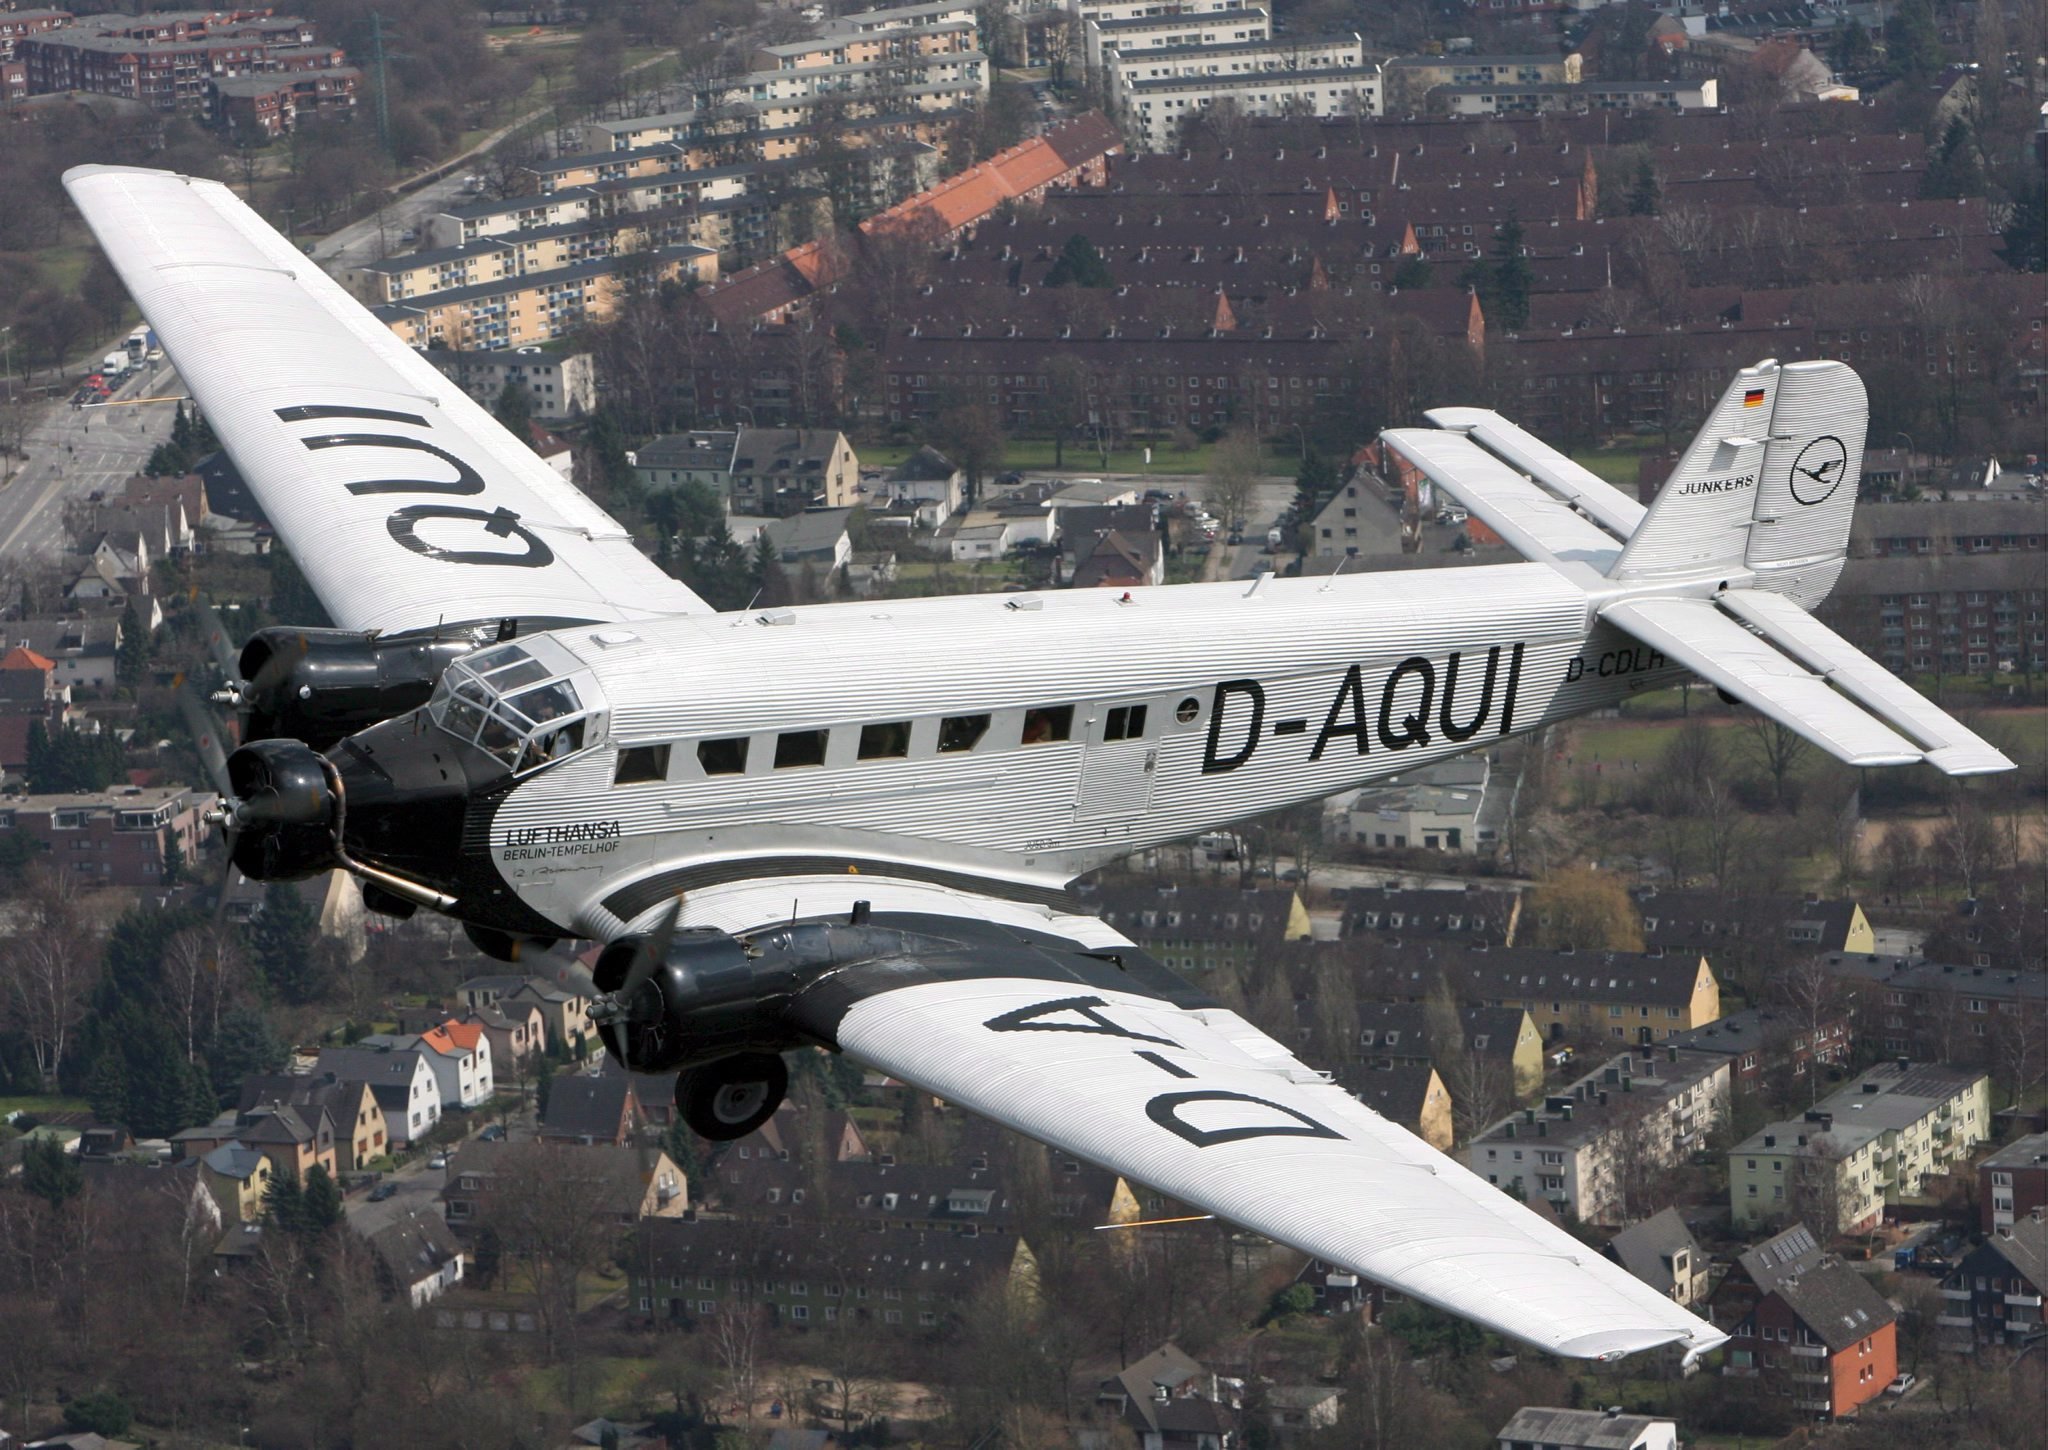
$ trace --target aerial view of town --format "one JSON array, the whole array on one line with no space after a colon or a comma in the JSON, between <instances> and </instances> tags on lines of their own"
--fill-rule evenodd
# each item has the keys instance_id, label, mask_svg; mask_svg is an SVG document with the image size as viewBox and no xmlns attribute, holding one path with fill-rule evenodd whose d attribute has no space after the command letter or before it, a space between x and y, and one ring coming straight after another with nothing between
<instances>
[{"instance_id":1,"label":"aerial view of town","mask_svg":"<svg viewBox=\"0 0 2048 1450\"><path fill-rule=\"evenodd\" d=\"M14 0L0 14L0 1435L0 1450L852 1450L2032 1450L2048 1446L2048 10L2037 0L863 0L302 0L218 10ZM1441 1166L1545 1250L1484 1261L1478 1292L1404 1259ZM1625 1343L1571 1329L1578 1271L1669 1326ZM1741 493L1727 578L1692 579L1671 554ZM1840 520L1832 549L1780 547L1772 496ZM1346 630L1374 642L1288 703ZM957 1002L988 1055L947 1067ZM1321 1168L1336 1139L1375 1157L1356 1180Z\"/></svg>"}]
</instances>

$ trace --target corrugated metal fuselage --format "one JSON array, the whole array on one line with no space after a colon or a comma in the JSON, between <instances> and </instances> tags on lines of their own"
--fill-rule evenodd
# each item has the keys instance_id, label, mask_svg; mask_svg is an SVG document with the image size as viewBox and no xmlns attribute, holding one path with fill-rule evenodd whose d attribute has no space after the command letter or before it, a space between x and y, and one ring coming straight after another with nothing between
<instances>
[{"instance_id":1,"label":"corrugated metal fuselage","mask_svg":"<svg viewBox=\"0 0 2048 1450\"><path fill-rule=\"evenodd\" d=\"M713 880L845 869L1044 890L1139 847L1172 841L1476 748L1673 680L1683 673L1591 616L1586 591L1544 564L1446 570L1027 596L991 595L839 605L555 632L595 672L609 715L603 744L534 774L498 806L488 838L495 867L528 906L575 935L608 936L676 890ZM621 750L663 745L662 777L617 784Z\"/></svg>"}]
</instances>

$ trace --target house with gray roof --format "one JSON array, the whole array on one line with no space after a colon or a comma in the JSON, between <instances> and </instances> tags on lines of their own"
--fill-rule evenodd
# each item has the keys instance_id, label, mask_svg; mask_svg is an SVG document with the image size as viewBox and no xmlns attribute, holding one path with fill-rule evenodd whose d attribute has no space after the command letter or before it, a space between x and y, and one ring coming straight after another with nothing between
<instances>
[{"instance_id":1,"label":"house with gray roof","mask_svg":"<svg viewBox=\"0 0 2048 1450\"><path fill-rule=\"evenodd\" d=\"M640 1116L631 1078L623 1074L602 1074L555 1078L550 1085L546 1107L540 1116L539 1134L542 1138L583 1145L604 1144L622 1146L629 1142Z\"/></svg>"},{"instance_id":2,"label":"house with gray roof","mask_svg":"<svg viewBox=\"0 0 2048 1450\"><path fill-rule=\"evenodd\" d=\"M416 1049L380 1049L359 1047L323 1048L313 1071L334 1076L337 1080L366 1082L385 1116L388 1138L394 1146L403 1147L419 1141L439 1120L443 1107L437 1076L425 1053Z\"/></svg>"},{"instance_id":3,"label":"house with gray roof","mask_svg":"<svg viewBox=\"0 0 2048 1450\"><path fill-rule=\"evenodd\" d=\"M1666 1418L1622 1413L1619 1409L1589 1410L1524 1406L1497 1434L1499 1450L1678 1450L1676 1422Z\"/></svg>"},{"instance_id":4,"label":"house with gray roof","mask_svg":"<svg viewBox=\"0 0 2048 1450\"><path fill-rule=\"evenodd\" d=\"M1704 1297L1708 1280L1708 1259L1677 1210L1669 1206L1649 1218L1623 1228L1607 1245L1608 1256L1643 1282L1675 1302L1689 1307Z\"/></svg>"},{"instance_id":5,"label":"house with gray roof","mask_svg":"<svg viewBox=\"0 0 2048 1450\"><path fill-rule=\"evenodd\" d=\"M846 527L852 511L849 507L812 510L775 520L761 530L785 569L809 568L816 573L822 588L852 559L852 543Z\"/></svg>"},{"instance_id":6,"label":"house with gray roof","mask_svg":"<svg viewBox=\"0 0 2048 1450\"><path fill-rule=\"evenodd\" d=\"M380 1278L392 1296L405 1298L417 1309L462 1280L467 1252L438 1212L421 1213L415 1209L369 1234L367 1242L375 1257Z\"/></svg>"},{"instance_id":7,"label":"house with gray roof","mask_svg":"<svg viewBox=\"0 0 2048 1450\"><path fill-rule=\"evenodd\" d=\"M1937 1318L1942 1348L1973 1354L1979 1345L2004 1345L2015 1349L2043 1334L2043 1295L2048 1292L2048 1216L2040 1208L2016 1223L1998 1228L1960 1260L1941 1284L1943 1303Z\"/></svg>"}]
</instances>

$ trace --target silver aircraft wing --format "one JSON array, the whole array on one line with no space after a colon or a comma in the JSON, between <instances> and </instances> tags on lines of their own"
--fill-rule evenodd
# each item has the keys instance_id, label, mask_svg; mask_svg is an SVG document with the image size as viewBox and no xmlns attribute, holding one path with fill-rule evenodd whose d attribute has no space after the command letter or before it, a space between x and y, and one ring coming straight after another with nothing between
<instances>
[{"instance_id":1,"label":"silver aircraft wing","mask_svg":"<svg viewBox=\"0 0 2048 1450\"><path fill-rule=\"evenodd\" d=\"M710 609L638 550L626 531L422 357L399 339L220 183L145 169L89 164L66 172L65 185L267 517L338 626L387 632L501 618L612 621Z\"/></svg>"},{"instance_id":2,"label":"silver aircraft wing","mask_svg":"<svg viewBox=\"0 0 2048 1450\"><path fill-rule=\"evenodd\" d=\"M948 888L902 885L863 875L796 881L742 883L689 893L685 925L747 932L758 955L754 969L775 977L778 953L799 950L803 932L763 921L770 911L851 910L829 969L795 992L787 1011L796 1030L892 1076L1187 1204L1553 1354L1604 1359L1669 1345L1696 1356L1727 1336L1404 1129L1381 1117L1244 1020L1180 980L1101 921Z\"/></svg>"}]
</instances>

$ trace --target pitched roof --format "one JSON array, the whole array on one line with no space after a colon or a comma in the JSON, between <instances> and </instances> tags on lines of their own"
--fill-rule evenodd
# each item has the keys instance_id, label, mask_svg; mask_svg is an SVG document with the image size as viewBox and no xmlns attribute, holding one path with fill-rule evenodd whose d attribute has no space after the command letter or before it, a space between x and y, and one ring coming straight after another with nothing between
<instances>
[{"instance_id":1,"label":"pitched roof","mask_svg":"<svg viewBox=\"0 0 2048 1450\"><path fill-rule=\"evenodd\" d=\"M617 1140L632 1095L630 1082L622 1076L602 1075L556 1078L550 1089L547 1108L540 1121L541 1135L550 1138L591 1139L605 1144Z\"/></svg>"},{"instance_id":2,"label":"pitched roof","mask_svg":"<svg viewBox=\"0 0 2048 1450\"><path fill-rule=\"evenodd\" d=\"M474 1052L483 1036L482 1025L454 1020L449 1020L421 1035L421 1041L436 1050L445 1053Z\"/></svg>"},{"instance_id":3,"label":"pitched roof","mask_svg":"<svg viewBox=\"0 0 2048 1450\"><path fill-rule=\"evenodd\" d=\"M368 1242L383 1268L400 1284L409 1286L440 1272L445 1265L464 1256L464 1248L440 1214L413 1211L373 1232L368 1237Z\"/></svg>"},{"instance_id":4,"label":"pitched roof","mask_svg":"<svg viewBox=\"0 0 2048 1450\"><path fill-rule=\"evenodd\" d=\"M2009 1235L2002 1231L1987 1238L1982 1246L2003 1259L2039 1293L2048 1286L2048 1219L2031 1215L2013 1225Z\"/></svg>"},{"instance_id":5,"label":"pitched roof","mask_svg":"<svg viewBox=\"0 0 2048 1450\"><path fill-rule=\"evenodd\" d=\"M1791 1308L1809 1331L1835 1353L1848 1348L1896 1319L1896 1312L1862 1275L1840 1260L1828 1255L1806 1272L1779 1280L1774 1292Z\"/></svg>"},{"instance_id":6,"label":"pitched roof","mask_svg":"<svg viewBox=\"0 0 2048 1450\"><path fill-rule=\"evenodd\" d=\"M46 673L54 671L56 667L54 661L24 646L16 646L0 657L0 670L38 670Z\"/></svg>"},{"instance_id":7,"label":"pitched roof","mask_svg":"<svg viewBox=\"0 0 2048 1450\"><path fill-rule=\"evenodd\" d=\"M984 219L1007 201L1036 192L1083 164L1123 148L1117 128L1093 111L1046 134L1019 143L862 222L861 231L871 236L893 235L935 240Z\"/></svg>"},{"instance_id":8,"label":"pitched roof","mask_svg":"<svg viewBox=\"0 0 2048 1450\"><path fill-rule=\"evenodd\" d=\"M1631 1450L1653 1427L1673 1422L1652 1416L1524 1405L1495 1437L1504 1443L1528 1443L1580 1450Z\"/></svg>"},{"instance_id":9,"label":"pitched roof","mask_svg":"<svg viewBox=\"0 0 2048 1450\"><path fill-rule=\"evenodd\" d=\"M1613 1258L1633 1275L1661 1293L1669 1294L1675 1286L1672 1259L1678 1252L1688 1252L1696 1262L1701 1249L1675 1208L1668 1207L1651 1217L1624 1228L1608 1245Z\"/></svg>"}]
</instances>

